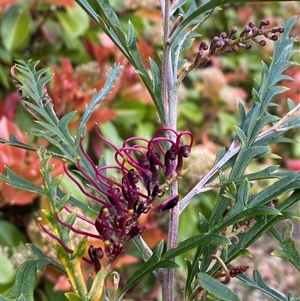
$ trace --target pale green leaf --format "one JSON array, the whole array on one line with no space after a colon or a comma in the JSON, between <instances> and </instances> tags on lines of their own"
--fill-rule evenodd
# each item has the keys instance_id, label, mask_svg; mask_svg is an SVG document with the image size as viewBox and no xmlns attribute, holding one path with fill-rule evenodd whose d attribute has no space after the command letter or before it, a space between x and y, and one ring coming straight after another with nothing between
<instances>
[{"instance_id":1,"label":"pale green leaf","mask_svg":"<svg viewBox=\"0 0 300 301\"><path fill-rule=\"evenodd\" d=\"M218 297L225 301L241 301L241 299L232 291L226 286L219 281L208 275L204 273L199 273L198 277L198 282L199 284L203 289L217 297Z\"/></svg>"}]
</instances>

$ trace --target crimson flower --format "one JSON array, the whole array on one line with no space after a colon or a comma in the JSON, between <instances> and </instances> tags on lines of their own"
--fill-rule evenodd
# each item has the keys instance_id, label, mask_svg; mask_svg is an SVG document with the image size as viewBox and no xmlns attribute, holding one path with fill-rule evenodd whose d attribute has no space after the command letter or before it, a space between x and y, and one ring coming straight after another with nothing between
<instances>
[{"instance_id":1,"label":"crimson flower","mask_svg":"<svg viewBox=\"0 0 300 301\"><path fill-rule=\"evenodd\" d=\"M177 205L179 197L175 195L168 198L159 205L153 206L154 199L163 197L165 188L183 174L183 159L189 156L193 142L193 136L189 131L177 132L168 127L160 128L150 140L140 137L133 137L126 139L120 149L100 134L97 123L95 123L96 134L100 139L114 150L114 158L117 165L109 165L97 166L88 155L83 146L84 136L80 138L80 149L84 158L88 161L93 170L93 174L88 173L82 165L81 158L77 158L76 166L79 172L84 178L95 193L89 192L68 170L66 163L64 165L65 172L76 184L83 193L94 201L100 204L101 208L97 217L94 221L77 213L77 217L95 226L98 234L93 234L77 229L61 220L57 214L57 221L76 233L99 239L104 242L104 250L90 246L88 252L90 258L83 259L93 265L97 273L101 268L100 259L106 254L108 262L112 262L122 253L126 250L125 243L146 230L140 225L138 219L142 214L146 214L152 209L158 214ZM72 251L58 238L48 231L51 236L57 240L68 252ZM121 175L120 181L106 174L113 171ZM183 143L185 136L189 141L188 145ZM68 206L64 208L69 212L73 212ZM163 177L164 184L159 182ZM47 230L41 225L46 232Z\"/></svg>"}]
</instances>

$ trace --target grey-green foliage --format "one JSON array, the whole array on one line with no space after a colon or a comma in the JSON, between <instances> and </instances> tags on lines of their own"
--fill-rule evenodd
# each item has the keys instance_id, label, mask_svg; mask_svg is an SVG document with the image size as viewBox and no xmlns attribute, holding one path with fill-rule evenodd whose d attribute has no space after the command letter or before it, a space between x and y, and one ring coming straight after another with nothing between
<instances>
[{"instance_id":1,"label":"grey-green foliage","mask_svg":"<svg viewBox=\"0 0 300 301\"><path fill-rule=\"evenodd\" d=\"M270 66L262 62L262 71L263 75L261 85L256 84L253 90L253 103L246 114L244 107L240 105L241 124L236 129L237 135L234 144L240 147L238 154L225 167L230 170L229 176L221 175L220 180L221 188L216 205L208 221L201 215L201 232L207 233L218 233L233 226L232 231L236 230L245 221L251 217L253 225L247 229L247 233L237 233L236 238L231 240L231 246L221 248L221 258L226 264L230 264L236 257L247 254L246 249L250 246L264 234L268 234L282 249L271 253L289 260L300 272L299 259L299 254L295 247L292 235L285 239L281 237L275 227L276 223L282 220L299 217L288 211L300 201L300 172L286 171L276 171L278 166L271 166L251 174L247 174L246 169L251 161L255 158L264 158L271 157L270 144L282 142L292 142L284 138L284 134L291 128L295 129L300 126L299 113L299 104L296 108L292 101L288 100L290 112L282 119L268 113L268 107L272 105L272 100L275 95L284 92L287 88L277 85L282 79L290 79L282 73L295 63L290 61L293 52L292 48L295 40L289 37L290 30L295 23L296 17L292 17L284 24L285 32L275 44L274 54ZM188 271L189 272L186 285L186 295L190 293L193 288L192 282L198 272L205 272L210 264L210 256L216 252L216 248L199 246L192 261L187 263ZM241 276L244 281L244 285L258 289L278 300L289 300L267 286L260 277L257 270L254 274L254 282ZM252 187L256 181L269 178L278 179L254 196L252 192ZM282 201L275 209L270 205L273 199L282 196ZM207 272L212 276L220 267L216 265ZM269 130L263 129L266 125L270 126ZM289 197L286 193L290 193Z\"/></svg>"}]
</instances>

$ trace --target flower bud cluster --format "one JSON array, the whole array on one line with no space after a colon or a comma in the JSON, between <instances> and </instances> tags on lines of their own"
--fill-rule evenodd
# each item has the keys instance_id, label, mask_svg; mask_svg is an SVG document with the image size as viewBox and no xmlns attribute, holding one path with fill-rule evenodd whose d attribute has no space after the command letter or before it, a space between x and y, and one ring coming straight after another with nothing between
<instances>
[{"instance_id":1,"label":"flower bud cluster","mask_svg":"<svg viewBox=\"0 0 300 301\"><path fill-rule=\"evenodd\" d=\"M251 48L251 44L244 41L251 40L261 46L265 46L267 42L263 39L260 39L257 37L262 36L270 40L275 41L278 39L278 35L276 33L284 33L284 28L280 26L268 29L264 28L270 24L270 22L267 18L266 20L261 20L257 28L254 22L249 22L247 26L243 29L238 38L235 39L234 36L238 31L236 26L233 26L228 34L223 32L218 36L213 37L211 41L210 45L205 42L200 42L199 49L194 62L195 67L202 67L209 61L211 56L222 52L224 53L237 52L240 48L249 49ZM208 50L208 54L204 54L204 50Z\"/></svg>"},{"instance_id":2,"label":"flower bud cluster","mask_svg":"<svg viewBox=\"0 0 300 301\"><path fill-rule=\"evenodd\" d=\"M96 166L83 147L84 136L80 138L80 149L84 157L90 164L94 172L93 176L83 168L81 158L77 158L77 168L81 175L88 181L90 186L100 197L87 191L84 187L68 170L65 163L64 168L66 173L86 196L102 205L95 222L77 213L77 217L95 226L97 234L88 233L65 223L57 215L57 221L77 233L104 241L104 250L90 246L88 251L89 259L83 259L93 265L97 273L101 268L100 260L105 256L109 262L113 262L121 253L125 252L125 242L144 232L145 228L140 225L138 219L141 215L146 213L152 208L157 214L172 208L178 203L178 195L174 195L164 201L160 205L153 207L154 200L163 196L166 183L171 183L181 176L183 171L183 159L189 156L193 142L193 135L187 131L179 133L167 127L159 129L151 140L140 137L132 137L124 141L120 149L100 134L96 123L96 133L99 138L114 150L116 165L110 165ZM121 181L106 174L112 171L121 174ZM160 184L160 170L163 175L165 183ZM190 141L187 145L183 143L184 136ZM65 207L67 211L71 212L71 208ZM60 242L67 251L71 251Z\"/></svg>"},{"instance_id":3,"label":"flower bud cluster","mask_svg":"<svg viewBox=\"0 0 300 301\"><path fill-rule=\"evenodd\" d=\"M238 266L229 268L229 271L230 277L234 277L238 275L243 273L249 269L249 266L247 265L240 265L242 266Z\"/></svg>"}]
</instances>

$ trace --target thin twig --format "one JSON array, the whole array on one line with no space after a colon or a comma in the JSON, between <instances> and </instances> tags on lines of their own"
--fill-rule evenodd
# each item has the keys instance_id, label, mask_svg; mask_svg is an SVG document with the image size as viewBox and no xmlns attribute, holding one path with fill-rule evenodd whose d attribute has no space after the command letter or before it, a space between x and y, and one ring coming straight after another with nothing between
<instances>
[{"instance_id":1,"label":"thin twig","mask_svg":"<svg viewBox=\"0 0 300 301\"><path fill-rule=\"evenodd\" d=\"M193 197L199 193L205 186L211 177L213 176L220 171L225 164L226 163L239 152L240 148L240 145L235 142L233 142L227 152L221 160L206 174L190 192L180 201L179 206L179 213L180 215L187 206Z\"/></svg>"},{"instance_id":2,"label":"thin twig","mask_svg":"<svg viewBox=\"0 0 300 301\"><path fill-rule=\"evenodd\" d=\"M221 160L204 176L188 194L180 201L179 206L179 216L190 202L194 196L202 192L207 190L207 182L217 173L222 170L222 167L232 158L240 151L240 146L238 142L233 142L227 152ZM255 140L255 142L260 140L276 131L286 131L290 128L284 126L285 123L292 118L300 115L300 104L299 104L289 112L275 124L271 128L267 129L259 134Z\"/></svg>"}]
</instances>

